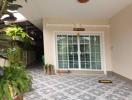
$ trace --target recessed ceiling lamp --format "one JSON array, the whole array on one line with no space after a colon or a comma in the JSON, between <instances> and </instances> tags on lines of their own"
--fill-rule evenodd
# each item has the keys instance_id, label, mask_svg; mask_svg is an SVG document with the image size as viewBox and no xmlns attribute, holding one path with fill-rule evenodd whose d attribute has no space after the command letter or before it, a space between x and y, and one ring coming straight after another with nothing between
<instances>
[{"instance_id":1,"label":"recessed ceiling lamp","mask_svg":"<svg viewBox=\"0 0 132 100\"><path fill-rule=\"evenodd\" d=\"M91 0L78 0L79 3L85 3Z\"/></svg>"}]
</instances>

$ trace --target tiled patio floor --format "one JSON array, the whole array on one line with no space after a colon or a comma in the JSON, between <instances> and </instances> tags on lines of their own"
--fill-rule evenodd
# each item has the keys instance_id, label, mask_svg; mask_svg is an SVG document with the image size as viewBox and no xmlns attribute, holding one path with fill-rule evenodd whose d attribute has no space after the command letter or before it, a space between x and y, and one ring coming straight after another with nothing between
<instances>
[{"instance_id":1,"label":"tiled patio floor","mask_svg":"<svg viewBox=\"0 0 132 100\"><path fill-rule=\"evenodd\" d=\"M39 69L31 69L29 71L33 78L33 85L32 83L33 90L30 92L25 94L24 96L24 100L132 100L132 85L121 79L116 76L109 77L106 79L110 79L114 81L113 82L112 84L102 84L98 83L99 78L100 79L104 79L106 78L102 75L95 76L83 75L71 75L73 74L65 75L50 75L52 76L44 75L44 72Z\"/></svg>"}]
</instances>

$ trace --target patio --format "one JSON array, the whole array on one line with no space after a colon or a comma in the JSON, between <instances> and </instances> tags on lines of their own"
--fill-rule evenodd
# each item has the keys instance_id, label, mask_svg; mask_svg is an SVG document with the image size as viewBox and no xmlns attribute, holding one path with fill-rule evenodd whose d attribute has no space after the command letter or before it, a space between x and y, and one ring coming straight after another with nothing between
<instances>
[{"instance_id":1,"label":"patio","mask_svg":"<svg viewBox=\"0 0 132 100\"><path fill-rule=\"evenodd\" d=\"M117 76L112 75L108 77L107 78L107 79L111 79L114 82L111 84L102 84L98 83L98 80L101 79L105 79L105 76L101 75L92 76L90 75L77 75L73 74L59 75L54 75L48 76L50 75L44 75L43 71L40 69L30 69L29 72L32 76L33 78L33 82L32 86L33 90L31 92L24 94L24 100L132 100L132 84L129 83L129 85L126 80L121 79Z\"/></svg>"}]
</instances>

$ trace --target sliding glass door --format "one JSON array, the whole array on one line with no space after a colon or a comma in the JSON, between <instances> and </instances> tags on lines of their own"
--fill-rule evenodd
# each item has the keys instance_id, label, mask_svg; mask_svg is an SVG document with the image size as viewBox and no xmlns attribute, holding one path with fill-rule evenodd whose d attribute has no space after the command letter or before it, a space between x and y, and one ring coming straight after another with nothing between
<instances>
[{"instance_id":1,"label":"sliding glass door","mask_svg":"<svg viewBox=\"0 0 132 100\"><path fill-rule=\"evenodd\" d=\"M68 45L67 40L68 42L67 37L67 35L57 35L57 40L58 54L58 64L59 68L64 68L62 69L68 68L69 64L69 57L68 54L69 56L68 51Z\"/></svg>"},{"instance_id":2,"label":"sliding glass door","mask_svg":"<svg viewBox=\"0 0 132 100\"><path fill-rule=\"evenodd\" d=\"M80 48L80 61L81 65L80 63L81 67L80 65L81 69L90 69L91 67L89 66L91 66L90 62L91 64L90 60L91 62L90 58L91 54L90 56L90 36L86 35L81 36L79 37L80 43L79 42Z\"/></svg>"},{"instance_id":3,"label":"sliding glass door","mask_svg":"<svg viewBox=\"0 0 132 100\"><path fill-rule=\"evenodd\" d=\"M100 35L90 34L82 34L78 35L74 34L70 35L68 34L63 35L63 34L61 35L57 35L57 49L58 67L61 69L95 69L100 70L101 68L101 44Z\"/></svg>"},{"instance_id":4,"label":"sliding glass door","mask_svg":"<svg viewBox=\"0 0 132 100\"><path fill-rule=\"evenodd\" d=\"M100 47L100 36L94 35L82 35L79 37L80 43L79 42L80 46L80 54L81 52L80 57L81 69L101 69L101 62Z\"/></svg>"},{"instance_id":5,"label":"sliding glass door","mask_svg":"<svg viewBox=\"0 0 132 100\"><path fill-rule=\"evenodd\" d=\"M76 35L68 35L68 49L69 63L69 68L79 68L78 57L78 40Z\"/></svg>"}]
</instances>

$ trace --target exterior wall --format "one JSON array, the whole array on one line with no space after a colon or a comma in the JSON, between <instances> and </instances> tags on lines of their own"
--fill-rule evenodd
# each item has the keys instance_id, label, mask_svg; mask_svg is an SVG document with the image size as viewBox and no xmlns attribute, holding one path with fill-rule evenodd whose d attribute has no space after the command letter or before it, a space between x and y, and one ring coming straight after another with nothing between
<instances>
[{"instance_id":1,"label":"exterior wall","mask_svg":"<svg viewBox=\"0 0 132 100\"><path fill-rule=\"evenodd\" d=\"M111 27L112 43L112 54L113 70L114 72L119 74L130 79L132 79L132 43L131 45L132 41L132 4L130 5L126 8L124 9L116 15L111 18Z\"/></svg>"},{"instance_id":2,"label":"exterior wall","mask_svg":"<svg viewBox=\"0 0 132 100\"><path fill-rule=\"evenodd\" d=\"M73 28L69 27L70 28L62 27L45 27L46 22L47 23L60 24L73 24L77 23L92 25L108 25L109 23L109 21L107 20L98 20L82 21L76 20L78 21L67 19L69 20L55 19L50 19L52 20L48 19L47 21L45 18L43 22L44 26L43 30L44 32L44 45L45 59L45 63L49 63L55 65L53 66L57 67L56 64L56 58L57 54L56 56L55 41L56 43L55 38L54 30L55 31L73 31ZM86 32L87 31L95 31L95 32L97 31L104 32L105 42L105 57L106 63L105 61L107 68L107 70L110 71L112 70L111 55L111 44L110 35L109 28L87 28Z\"/></svg>"}]
</instances>

